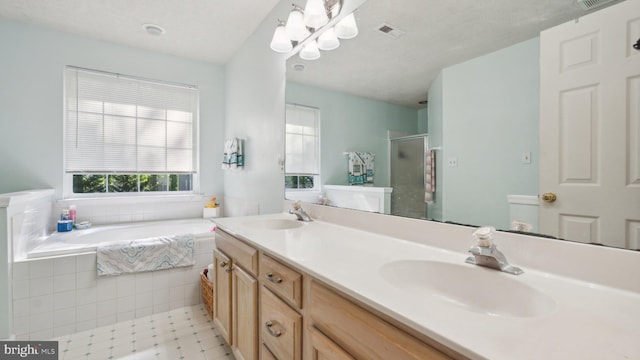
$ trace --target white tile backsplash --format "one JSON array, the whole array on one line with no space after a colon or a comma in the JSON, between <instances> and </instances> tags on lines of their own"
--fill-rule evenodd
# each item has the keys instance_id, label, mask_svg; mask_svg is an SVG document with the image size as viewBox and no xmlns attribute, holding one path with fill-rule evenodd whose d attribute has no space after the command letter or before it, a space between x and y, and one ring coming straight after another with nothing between
<instances>
[{"instance_id":1,"label":"white tile backsplash","mask_svg":"<svg viewBox=\"0 0 640 360\"><path fill-rule=\"evenodd\" d=\"M39 340L44 335L59 336L79 331L89 330L99 326L109 325L119 321L129 320L186 306L201 303L200 283L199 274L212 261L213 237L203 239L198 239L196 243L196 266L186 267L145 273L131 274L109 277L96 277L96 253L67 256L51 259L38 259L15 263L13 267L13 332L18 340Z\"/></svg>"}]
</instances>

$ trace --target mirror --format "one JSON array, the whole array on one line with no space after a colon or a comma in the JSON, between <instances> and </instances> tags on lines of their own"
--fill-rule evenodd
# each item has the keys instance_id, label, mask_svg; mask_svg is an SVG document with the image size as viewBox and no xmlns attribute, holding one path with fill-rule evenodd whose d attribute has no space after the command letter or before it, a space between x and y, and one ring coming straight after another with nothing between
<instances>
[{"instance_id":1,"label":"mirror","mask_svg":"<svg viewBox=\"0 0 640 360\"><path fill-rule=\"evenodd\" d=\"M477 226L492 225L499 229L537 233L539 158L539 31L587 14L572 0L566 0L526 5L508 0L479 5L470 1L447 3L440 2L367 0L356 13L360 34L354 39L343 41L338 49L322 53L322 57L314 62L304 61L294 55L287 62L286 102L320 109L320 180L323 185L348 185L346 153L359 151L375 154L374 188L392 188L390 169L394 167L391 158L392 138L401 139L409 135L428 134L426 149L435 149L435 191L426 202L424 190L421 196L424 213L405 216ZM317 203L319 192L286 191L287 198ZM347 207L387 213L384 206L371 209L371 201ZM429 99L427 106L419 102ZM389 213L399 215L392 208Z\"/></svg>"}]
</instances>

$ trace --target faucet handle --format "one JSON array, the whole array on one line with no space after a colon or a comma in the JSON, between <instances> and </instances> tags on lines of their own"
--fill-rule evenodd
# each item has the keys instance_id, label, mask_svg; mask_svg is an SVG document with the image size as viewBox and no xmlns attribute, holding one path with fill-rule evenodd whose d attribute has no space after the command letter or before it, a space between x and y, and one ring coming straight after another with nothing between
<instances>
[{"instance_id":1,"label":"faucet handle","mask_svg":"<svg viewBox=\"0 0 640 360\"><path fill-rule=\"evenodd\" d=\"M495 227L489 226L484 226L486 227L481 227L477 229L472 233L477 242L477 246L487 248L491 246L493 242L493 235L496 231Z\"/></svg>"}]
</instances>

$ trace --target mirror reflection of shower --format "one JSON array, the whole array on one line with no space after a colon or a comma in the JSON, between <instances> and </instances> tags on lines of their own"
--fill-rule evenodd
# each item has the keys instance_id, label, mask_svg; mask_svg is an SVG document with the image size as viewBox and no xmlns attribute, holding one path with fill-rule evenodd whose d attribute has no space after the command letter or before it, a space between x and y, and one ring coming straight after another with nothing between
<instances>
[{"instance_id":1,"label":"mirror reflection of shower","mask_svg":"<svg viewBox=\"0 0 640 360\"><path fill-rule=\"evenodd\" d=\"M396 137L390 137L389 141L390 157L390 185L393 189L391 196L391 214L407 217L425 219L427 218L427 204L425 201L425 175L426 157L428 146L428 134L420 134L418 135L412 135Z\"/></svg>"}]
</instances>

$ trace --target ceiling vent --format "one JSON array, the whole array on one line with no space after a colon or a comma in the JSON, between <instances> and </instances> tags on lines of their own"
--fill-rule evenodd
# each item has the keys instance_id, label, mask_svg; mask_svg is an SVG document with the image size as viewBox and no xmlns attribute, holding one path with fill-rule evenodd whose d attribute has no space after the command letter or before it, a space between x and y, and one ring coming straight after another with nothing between
<instances>
[{"instance_id":1,"label":"ceiling vent","mask_svg":"<svg viewBox=\"0 0 640 360\"><path fill-rule=\"evenodd\" d=\"M383 23L377 27L377 30L381 32L386 35L396 38L403 36L406 32L394 26L387 23Z\"/></svg>"},{"instance_id":2,"label":"ceiling vent","mask_svg":"<svg viewBox=\"0 0 640 360\"><path fill-rule=\"evenodd\" d=\"M582 9L587 10L591 10L605 5L613 2L617 0L577 0L577 2L581 7Z\"/></svg>"}]
</instances>

